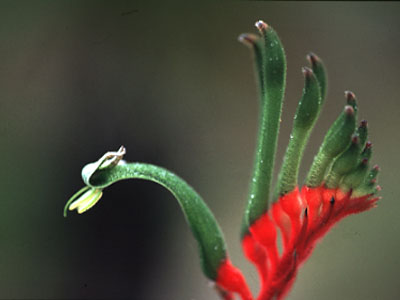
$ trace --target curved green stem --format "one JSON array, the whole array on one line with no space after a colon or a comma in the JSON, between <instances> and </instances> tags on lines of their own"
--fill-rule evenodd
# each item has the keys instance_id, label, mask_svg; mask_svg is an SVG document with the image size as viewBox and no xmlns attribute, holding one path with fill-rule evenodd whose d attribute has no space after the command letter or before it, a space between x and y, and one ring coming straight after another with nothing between
<instances>
[{"instance_id":1,"label":"curved green stem","mask_svg":"<svg viewBox=\"0 0 400 300\"><path fill-rule=\"evenodd\" d=\"M99 193L105 188L121 180L130 179L142 179L151 181L160 184L172 193L177 200L195 237L198 242L203 271L208 278L215 280L217 276L217 269L226 257L226 247L223 235L212 213L197 192L187 183L183 179L171 172L163 168L154 165L142 163L128 163L121 161L122 155L118 152L109 152L96 162L85 166L82 171L82 176L86 184L93 191L91 195L85 196L87 192L77 200L74 200L83 193L83 189L78 192L67 204L65 209L72 207L78 207L79 213L79 204L73 205L80 200L85 205L89 198L91 207L97 202ZM82 212L89 208L84 207Z\"/></svg>"}]
</instances>

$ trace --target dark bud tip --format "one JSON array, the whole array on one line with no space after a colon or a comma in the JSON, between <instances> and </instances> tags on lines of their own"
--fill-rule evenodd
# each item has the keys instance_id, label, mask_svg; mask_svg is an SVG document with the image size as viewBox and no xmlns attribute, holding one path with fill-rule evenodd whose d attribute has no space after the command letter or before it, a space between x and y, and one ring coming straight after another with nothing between
<instances>
[{"instance_id":1,"label":"dark bud tip","mask_svg":"<svg viewBox=\"0 0 400 300\"><path fill-rule=\"evenodd\" d=\"M345 98L346 98L348 103L351 103L355 101L356 99L356 97L354 93L350 91L345 91Z\"/></svg>"},{"instance_id":2,"label":"dark bud tip","mask_svg":"<svg viewBox=\"0 0 400 300\"><path fill-rule=\"evenodd\" d=\"M320 62L320 60L318 56L311 52L306 56L307 59L313 66Z\"/></svg>"},{"instance_id":3,"label":"dark bud tip","mask_svg":"<svg viewBox=\"0 0 400 300\"><path fill-rule=\"evenodd\" d=\"M246 45L246 46L253 47L257 41L258 39L258 37L256 35L252 34L242 34L238 37L238 41Z\"/></svg>"},{"instance_id":4,"label":"dark bud tip","mask_svg":"<svg viewBox=\"0 0 400 300\"><path fill-rule=\"evenodd\" d=\"M360 127L364 127L363 128L367 127L367 120L362 120L360 124Z\"/></svg>"},{"instance_id":5,"label":"dark bud tip","mask_svg":"<svg viewBox=\"0 0 400 300\"><path fill-rule=\"evenodd\" d=\"M267 25L264 21L260 20L256 22L255 25L260 32L262 33L266 31L268 27L268 23Z\"/></svg>"},{"instance_id":6,"label":"dark bud tip","mask_svg":"<svg viewBox=\"0 0 400 300\"><path fill-rule=\"evenodd\" d=\"M376 164L373 168L373 170L380 172L379 171L381 170L379 166L377 165Z\"/></svg>"},{"instance_id":7,"label":"dark bud tip","mask_svg":"<svg viewBox=\"0 0 400 300\"><path fill-rule=\"evenodd\" d=\"M367 158L363 158L361 162L362 164L366 165L368 163L368 159Z\"/></svg>"},{"instance_id":8,"label":"dark bud tip","mask_svg":"<svg viewBox=\"0 0 400 300\"><path fill-rule=\"evenodd\" d=\"M303 73L305 77L309 78L311 77L313 73L312 69L311 69L307 67L302 67L302 73Z\"/></svg>"},{"instance_id":9,"label":"dark bud tip","mask_svg":"<svg viewBox=\"0 0 400 300\"><path fill-rule=\"evenodd\" d=\"M370 141L368 141L365 146L365 150L364 151L367 149L371 148L372 146L372 142Z\"/></svg>"},{"instance_id":10,"label":"dark bud tip","mask_svg":"<svg viewBox=\"0 0 400 300\"><path fill-rule=\"evenodd\" d=\"M335 202L335 198L332 196L330 200L330 204L333 205Z\"/></svg>"},{"instance_id":11,"label":"dark bud tip","mask_svg":"<svg viewBox=\"0 0 400 300\"><path fill-rule=\"evenodd\" d=\"M352 143L354 144L358 144L359 142L359 135L357 134L353 134L352 137Z\"/></svg>"},{"instance_id":12,"label":"dark bud tip","mask_svg":"<svg viewBox=\"0 0 400 300\"><path fill-rule=\"evenodd\" d=\"M348 105L346 105L344 109L344 110L346 114L346 115L350 116L354 115L354 110L352 106Z\"/></svg>"}]
</instances>

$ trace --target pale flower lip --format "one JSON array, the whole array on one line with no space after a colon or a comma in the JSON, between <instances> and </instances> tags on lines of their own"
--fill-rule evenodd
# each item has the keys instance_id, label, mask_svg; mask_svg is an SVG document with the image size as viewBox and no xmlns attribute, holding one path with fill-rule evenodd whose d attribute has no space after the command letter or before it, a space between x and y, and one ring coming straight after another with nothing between
<instances>
[{"instance_id":1,"label":"pale flower lip","mask_svg":"<svg viewBox=\"0 0 400 300\"><path fill-rule=\"evenodd\" d=\"M64 208L64 217L66 217L68 210L71 211L76 209L79 214L81 214L85 212L91 208L99 201L102 196L102 191L104 187L90 187L89 179L96 171L114 167L117 165L122 165L127 163L121 158L126 154L126 150L124 146L122 146L116 151L111 151L104 154L98 161L89 164L85 166L82 170L82 177L85 184L86 182L86 186L82 188L71 197L67 202Z\"/></svg>"},{"instance_id":2,"label":"pale flower lip","mask_svg":"<svg viewBox=\"0 0 400 300\"><path fill-rule=\"evenodd\" d=\"M91 186L89 179L90 179L93 174L99 170L107 169L108 168L112 168L118 165L119 164L123 164L124 162L122 159L123 157L126 153L126 147L122 146L117 150L119 151L111 151L107 152L98 160L96 162L90 163L83 167L81 174L82 174L82 178L84 182L87 186Z\"/></svg>"},{"instance_id":3,"label":"pale flower lip","mask_svg":"<svg viewBox=\"0 0 400 300\"><path fill-rule=\"evenodd\" d=\"M87 191L70 205L69 208L70 211L77 209L78 214L81 214L85 212L91 208L99 201L102 196L102 189L101 189L92 188Z\"/></svg>"}]
</instances>

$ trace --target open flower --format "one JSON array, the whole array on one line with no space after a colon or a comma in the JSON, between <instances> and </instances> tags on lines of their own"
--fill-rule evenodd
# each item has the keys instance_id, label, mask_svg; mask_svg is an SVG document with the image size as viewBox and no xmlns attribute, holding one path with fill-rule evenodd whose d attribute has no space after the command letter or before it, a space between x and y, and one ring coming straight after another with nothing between
<instances>
[{"instance_id":1,"label":"open flower","mask_svg":"<svg viewBox=\"0 0 400 300\"><path fill-rule=\"evenodd\" d=\"M67 202L64 209L64 216L66 217L68 209L71 211L76 209L79 214L81 214L85 212L94 206L101 198L103 193L101 188L92 187L87 179L92 176L96 171L114 167L118 164L126 164L122 159L126 152L125 147L121 146L118 151L112 151L105 153L96 163L88 164L82 171L82 177L84 181L87 185L81 189L70 198Z\"/></svg>"}]
</instances>

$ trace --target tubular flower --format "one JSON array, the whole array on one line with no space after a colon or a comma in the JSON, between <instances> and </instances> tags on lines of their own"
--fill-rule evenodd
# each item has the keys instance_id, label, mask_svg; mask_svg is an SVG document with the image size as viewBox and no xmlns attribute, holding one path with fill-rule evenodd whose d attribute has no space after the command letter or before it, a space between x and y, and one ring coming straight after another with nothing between
<instances>
[{"instance_id":1,"label":"tubular flower","mask_svg":"<svg viewBox=\"0 0 400 300\"><path fill-rule=\"evenodd\" d=\"M261 20L255 24L261 35L243 34L238 38L253 51L260 94L261 117L253 173L250 183L250 189L242 226L241 238L244 254L257 269L260 279L260 290L257 297L253 297L243 275L230 261L222 233L214 217L202 199L184 180L167 170L153 165L138 163L127 163L121 160L126 151L122 146L118 152L108 152L98 161L83 167L82 176L86 185L68 201L64 211L77 209L79 214L91 208L101 198L103 189L119 180L133 178L151 180L164 186L175 196L198 243L201 261L205 275L216 283L216 288L222 299L231 300L237 294L244 300L284 299L294 282L300 265L309 257L316 245L330 229L344 217L374 208L380 197L375 196L381 188L377 184L378 166L370 167L372 144L368 141L367 122L363 121L356 127L358 108L355 93L345 91L345 106L328 131L316 155L303 186L298 185L299 167L310 135L320 113L327 91L327 78L325 68L319 57L312 53L306 56L311 66L302 69L305 81L303 92L296 111L290 138L274 190L270 190L286 79L286 58L280 39L272 28ZM278 233L282 238L282 251L278 250Z\"/></svg>"}]
</instances>

